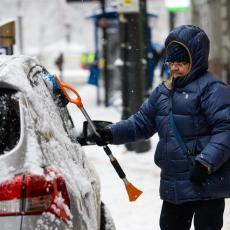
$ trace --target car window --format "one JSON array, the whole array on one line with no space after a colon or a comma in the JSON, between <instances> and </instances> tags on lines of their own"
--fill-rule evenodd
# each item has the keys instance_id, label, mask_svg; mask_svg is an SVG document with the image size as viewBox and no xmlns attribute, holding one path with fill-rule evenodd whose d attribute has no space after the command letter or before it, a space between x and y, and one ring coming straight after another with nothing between
<instances>
[{"instance_id":1,"label":"car window","mask_svg":"<svg viewBox=\"0 0 230 230\"><path fill-rule=\"evenodd\" d=\"M18 92L16 90L10 89L1 88L0 91L0 154L4 154L5 151L9 151L13 149L15 147L19 140L20 136L20 122L19 103L17 97L14 95Z\"/></svg>"}]
</instances>

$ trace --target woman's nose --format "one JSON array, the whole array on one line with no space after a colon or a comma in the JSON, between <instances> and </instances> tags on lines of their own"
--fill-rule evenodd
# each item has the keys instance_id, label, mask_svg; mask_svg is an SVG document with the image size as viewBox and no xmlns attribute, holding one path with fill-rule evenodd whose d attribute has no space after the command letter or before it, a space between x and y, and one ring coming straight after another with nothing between
<instances>
[{"instance_id":1,"label":"woman's nose","mask_svg":"<svg viewBox=\"0 0 230 230\"><path fill-rule=\"evenodd\" d=\"M172 65L170 68L172 72L178 70L178 66L176 65Z\"/></svg>"}]
</instances>

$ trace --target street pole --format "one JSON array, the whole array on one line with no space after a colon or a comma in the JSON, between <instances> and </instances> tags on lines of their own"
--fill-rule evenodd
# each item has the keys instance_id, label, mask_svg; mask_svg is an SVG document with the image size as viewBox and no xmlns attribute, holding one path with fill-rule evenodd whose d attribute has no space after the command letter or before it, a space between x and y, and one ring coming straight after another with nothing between
<instances>
[{"instance_id":1,"label":"street pole","mask_svg":"<svg viewBox=\"0 0 230 230\"><path fill-rule=\"evenodd\" d=\"M139 14L139 30L140 36L139 40L140 46L140 61L139 59L140 66L140 70L141 72L138 81L135 83L140 86L139 90L140 90L138 97L139 97L139 101L138 106L134 111L139 109L139 106L142 104L146 97L148 88L147 80L148 76L148 67L147 63L148 63L147 57L148 53L148 46L147 27L148 25L146 0L139 0L139 9L140 7ZM150 141L148 140L144 140L136 142L135 149L136 153L142 153L150 150L151 146ZM140 84L137 83L140 81Z\"/></svg>"},{"instance_id":2,"label":"street pole","mask_svg":"<svg viewBox=\"0 0 230 230\"><path fill-rule=\"evenodd\" d=\"M143 26L141 19L140 7L140 3L138 0L138 10L129 12L119 12L120 27L121 47L121 51L123 64L122 77L122 88L123 110L122 118L127 119L131 115L137 112L140 106L143 102L145 97L145 81L147 77L145 53L144 47L148 44L141 43L144 36L145 36ZM133 150L139 153L142 152L148 151L150 147L150 144L144 141L138 142L126 145L128 150Z\"/></svg>"},{"instance_id":3,"label":"street pole","mask_svg":"<svg viewBox=\"0 0 230 230\"><path fill-rule=\"evenodd\" d=\"M17 4L18 12L17 20L18 24L18 40L19 50L20 54L23 54L24 50L23 37L23 19L22 14L23 16L22 11L22 4L21 0L18 0Z\"/></svg>"},{"instance_id":4,"label":"street pole","mask_svg":"<svg viewBox=\"0 0 230 230\"><path fill-rule=\"evenodd\" d=\"M94 40L95 48L95 59L97 67L99 68L99 58L100 60L98 53L99 55L99 49L98 34L98 30L99 24L98 20L95 20L94 29L94 34L95 42ZM100 92L100 78L98 81L96 94L97 96L96 100L97 104L97 105L101 105Z\"/></svg>"},{"instance_id":5,"label":"street pole","mask_svg":"<svg viewBox=\"0 0 230 230\"><path fill-rule=\"evenodd\" d=\"M175 20L176 14L173 12L169 12L169 25L170 31L174 29L175 27Z\"/></svg>"},{"instance_id":6,"label":"street pole","mask_svg":"<svg viewBox=\"0 0 230 230\"><path fill-rule=\"evenodd\" d=\"M129 99L129 95L128 91L129 85L128 77L126 77L128 71L127 58L128 38L127 30L128 22L124 14L122 12L119 16L120 36L120 56L122 61L121 70L121 78L122 82L121 86L122 90L122 119L125 119L129 117L131 111L130 110Z\"/></svg>"},{"instance_id":7,"label":"street pole","mask_svg":"<svg viewBox=\"0 0 230 230\"><path fill-rule=\"evenodd\" d=\"M128 21L126 17L127 15L123 13L119 13L119 17L120 45L120 56L122 61L122 65L120 67L121 73L121 77L122 85L121 83L122 93L122 120L127 119L131 114L130 100L129 89L130 85L129 84L130 81L128 75L127 77L128 70L129 72L128 65L129 65L128 60L129 36L128 38ZM127 149L127 150L132 151L134 150L134 145L130 143L129 143L125 145Z\"/></svg>"},{"instance_id":8,"label":"street pole","mask_svg":"<svg viewBox=\"0 0 230 230\"><path fill-rule=\"evenodd\" d=\"M141 58L143 69L142 67L143 72L143 76L145 76L145 78L143 79L145 86L145 97L147 94L147 92L149 88L148 83L148 44L148 20L147 11L146 0L139 0L140 8L140 26L141 34L140 32L141 38L140 40L141 44Z\"/></svg>"},{"instance_id":9,"label":"street pole","mask_svg":"<svg viewBox=\"0 0 230 230\"><path fill-rule=\"evenodd\" d=\"M18 23L18 30L19 46L19 50L20 54L23 54L24 50L23 39L23 28L22 21L22 17L20 14L17 19Z\"/></svg>"},{"instance_id":10,"label":"street pole","mask_svg":"<svg viewBox=\"0 0 230 230\"><path fill-rule=\"evenodd\" d=\"M103 63L102 67L104 80L105 98L105 103L104 101L106 107L110 106L109 105L109 94L108 69L107 62L108 64L108 53L107 42L108 38L107 33L107 29L108 23L105 15L106 13L106 0L101 0L102 18L100 21L100 25L102 29L103 38L102 41L102 57Z\"/></svg>"}]
</instances>

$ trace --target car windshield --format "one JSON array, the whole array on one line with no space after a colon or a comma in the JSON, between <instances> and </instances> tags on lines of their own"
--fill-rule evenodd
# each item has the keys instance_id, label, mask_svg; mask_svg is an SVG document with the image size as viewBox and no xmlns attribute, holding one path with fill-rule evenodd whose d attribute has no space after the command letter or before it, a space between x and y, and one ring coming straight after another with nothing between
<instances>
[{"instance_id":1,"label":"car windshield","mask_svg":"<svg viewBox=\"0 0 230 230\"><path fill-rule=\"evenodd\" d=\"M1 88L0 91L0 154L4 154L6 152L4 151L9 151L13 149L15 147L19 140L20 136L20 120L19 105L17 97L15 95L17 91L10 89Z\"/></svg>"}]
</instances>

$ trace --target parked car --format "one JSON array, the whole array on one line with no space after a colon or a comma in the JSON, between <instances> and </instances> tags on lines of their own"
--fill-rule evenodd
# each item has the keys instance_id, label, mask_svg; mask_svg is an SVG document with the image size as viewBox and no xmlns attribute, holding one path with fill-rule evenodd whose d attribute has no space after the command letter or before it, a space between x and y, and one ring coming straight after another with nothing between
<instances>
[{"instance_id":1,"label":"parked car","mask_svg":"<svg viewBox=\"0 0 230 230\"><path fill-rule=\"evenodd\" d=\"M50 74L36 59L24 56L0 56L0 179L0 230L42 229L47 230L57 229L94 230L114 230L115 226L108 210L100 200L100 185L98 176L94 169L87 159L82 148L78 142L74 125L66 107L67 101L60 91L54 90L47 79Z\"/></svg>"}]
</instances>

